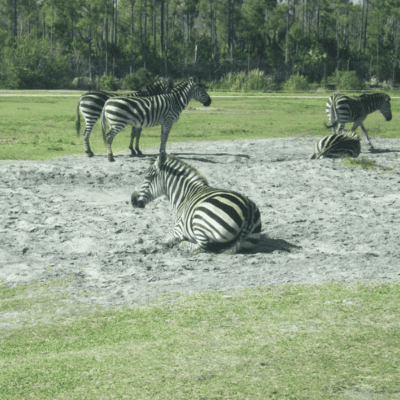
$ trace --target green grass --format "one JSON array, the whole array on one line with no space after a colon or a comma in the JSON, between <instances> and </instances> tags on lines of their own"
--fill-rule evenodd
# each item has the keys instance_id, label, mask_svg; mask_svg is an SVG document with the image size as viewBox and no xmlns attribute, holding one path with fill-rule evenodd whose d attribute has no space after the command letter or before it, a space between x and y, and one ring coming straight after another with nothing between
<instances>
[{"instance_id":1,"label":"green grass","mask_svg":"<svg viewBox=\"0 0 400 400\"><path fill-rule=\"evenodd\" d=\"M361 388L375 394L377 399L388 399L400 394L400 319L399 315L400 287L398 283L359 283L351 284L331 283L320 285L289 285L239 290L227 293L203 292L186 295L177 294L162 297L137 308L103 309L69 303L61 291L48 290L66 283L37 283L11 289L4 286L0 289L1 306L19 315L13 323L20 326L3 330L1 338L0 389L3 399L107 399L111 398L152 399L344 399ZM26 301L29 294L33 314L24 314L28 309ZM45 320L38 318L39 314L49 316ZM51 320L59 309L57 320Z\"/></svg>"},{"instance_id":2,"label":"green grass","mask_svg":"<svg viewBox=\"0 0 400 400\"><path fill-rule=\"evenodd\" d=\"M11 288L0 284L0 399L23 399L193 399L400 399L400 319L399 315L400 284L379 282L350 284L332 283L320 285L288 285L247 289L228 292L203 292L160 296L135 308L107 307L77 301L67 295L67 288L78 283L76 277L35 282ZM325 135L325 98L310 97L306 99L277 97L215 97L226 93L213 93L212 111L195 110L203 106L193 101L172 130L170 141L184 141L279 137L300 134ZM75 111L78 97L0 97L0 159L48 159L67 154L83 154L82 138L75 138ZM394 123L385 123L379 112L368 116L367 125L371 136L397 137ZM158 127L144 130L141 143L143 148L159 146L160 131ZM113 142L114 153L128 148L129 129L124 129ZM97 124L91 138L92 147L96 154L105 152ZM361 160L345 160L363 168L380 166ZM399 116L397 100L392 100L393 119Z\"/></svg>"},{"instance_id":3,"label":"green grass","mask_svg":"<svg viewBox=\"0 0 400 400\"><path fill-rule=\"evenodd\" d=\"M206 140L248 139L282 137L297 135L325 135L331 133L322 126L327 120L325 109L327 95L320 98L321 94L307 94L307 99L287 96L291 94L273 94L287 97L273 97L269 94L265 94L261 97L240 95L231 93L211 92L213 100L210 109L203 109L202 105L194 101L190 103L178 122L173 126L168 142L180 142ZM0 159L49 159L70 154L84 154L82 137L77 137L75 129L75 112L79 97L55 96L49 97L0 96ZM367 125L371 136L398 137L395 123L386 123L378 112L368 116ZM142 149L159 146L161 126L143 130L140 144ZM130 130L127 126L113 141L113 152L128 151ZM91 135L91 146L95 154L106 154L100 130L100 125L98 121ZM398 99L392 99L393 120L399 117ZM84 120L81 116L81 135L84 128ZM217 97L231 95L235 97Z\"/></svg>"},{"instance_id":4,"label":"green grass","mask_svg":"<svg viewBox=\"0 0 400 400\"><path fill-rule=\"evenodd\" d=\"M388 167L386 167L367 157L360 157L362 158L355 159L349 158L345 158L342 162L343 165L348 167L357 168L361 168L367 170L374 169L372 168L377 168L386 172L392 171L394 169L398 167L398 165L396 164L392 166Z\"/></svg>"}]
</instances>

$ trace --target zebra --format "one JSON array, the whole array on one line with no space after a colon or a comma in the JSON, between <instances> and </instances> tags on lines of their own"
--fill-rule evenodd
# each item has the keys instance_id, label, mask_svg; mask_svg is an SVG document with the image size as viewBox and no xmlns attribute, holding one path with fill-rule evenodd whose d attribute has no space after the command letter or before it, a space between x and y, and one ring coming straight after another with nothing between
<instances>
[{"instance_id":1,"label":"zebra","mask_svg":"<svg viewBox=\"0 0 400 400\"><path fill-rule=\"evenodd\" d=\"M327 158L344 157L346 156L356 158L358 157L361 151L361 139L356 132L341 131L343 132L340 134L336 134L327 136L320 140L317 144L314 149L314 153L311 157L311 159L320 159Z\"/></svg>"},{"instance_id":2,"label":"zebra","mask_svg":"<svg viewBox=\"0 0 400 400\"><path fill-rule=\"evenodd\" d=\"M331 125L324 125L328 128L333 128L333 134L336 134L336 128L339 124L338 134L344 129L346 123L353 122L353 125L351 131L355 132L359 125L369 144L370 148L374 148L372 144L367 131L364 125L364 122L368 115L375 111L379 110L388 122L392 119L392 116L390 102L390 96L384 93L376 93L372 94L364 94L358 97L350 97L339 94L334 95L329 98L326 106L326 110Z\"/></svg>"},{"instance_id":3,"label":"zebra","mask_svg":"<svg viewBox=\"0 0 400 400\"><path fill-rule=\"evenodd\" d=\"M89 158L95 156L90 147L89 138L94 125L101 116L104 105L109 98L122 95L119 93L102 91L98 90L84 93L79 100L76 111L76 126L77 136L80 136L80 111L83 115L86 123L86 126L83 135L85 151ZM160 78L159 80L139 90L125 94L126 97L147 96L151 96L165 93L169 93L173 85L172 80L165 78ZM140 137L140 132L132 128L130 147L132 155L135 155L132 145L134 137Z\"/></svg>"},{"instance_id":4,"label":"zebra","mask_svg":"<svg viewBox=\"0 0 400 400\"><path fill-rule=\"evenodd\" d=\"M166 247L171 247L177 244L181 247L194 253L208 251L216 253L233 254L240 250L250 250L254 248L259 240L261 229L261 217L257 206L248 198L234 191L212 188L208 183L205 177L193 166L172 155L161 152L146 173L139 190L132 193L131 200L133 208L143 208L154 199L163 195L167 196L176 213L175 225L167 234L162 242Z\"/></svg>"},{"instance_id":5,"label":"zebra","mask_svg":"<svg viewBox=\"0 0 400 400\"><path fill-rule=\"evenodd\" d=\"M180 114L192 98L206 106L211 105L211 98L207 93L204 86L200 84L198 79L190 78L182 82L172 89L171 93L143 98L139 97L133 98L129 98L125 96L110 98L105 104L102 115L102 125L103 139L107 149L108 157L109 161L115 161L113 156L111 147L114 137L128 124L140 129L139 136L136 136L136 152L141 153L139 149L139 141L141 128L150 127L161 125L161 139L160 152L165 150L169 133L173 125L179 118ZM106 135L106 119L110 127L110 131Z\"/></svg>"}]
</instances>

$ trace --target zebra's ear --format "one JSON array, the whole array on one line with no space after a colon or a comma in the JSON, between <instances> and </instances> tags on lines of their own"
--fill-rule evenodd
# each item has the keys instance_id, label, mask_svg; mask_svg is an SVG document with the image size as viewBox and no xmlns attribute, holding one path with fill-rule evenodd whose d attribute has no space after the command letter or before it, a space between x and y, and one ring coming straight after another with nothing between
<instances>
[{"instance_id":1,"label":"zebra's ear","mask_svg":"<svg viewBox=\"0 0 400 400\"><path fill-rule=\"evenodd\" d=\"M385 98L384 96L385 101L390 101L391 100L389 95L385 94Z\"/></svg>"},{"instance_id":2,"label":"zebra's ear","mask_svg":"<svg viewBox=\"0 0 400 400\"><path fill-rule=\"evenodd\" d=\"M162 167L166 160L167 156L165 151L162 151L158 157L156 163L158 169L160 169Z\"/></svg>"}]
</instances>

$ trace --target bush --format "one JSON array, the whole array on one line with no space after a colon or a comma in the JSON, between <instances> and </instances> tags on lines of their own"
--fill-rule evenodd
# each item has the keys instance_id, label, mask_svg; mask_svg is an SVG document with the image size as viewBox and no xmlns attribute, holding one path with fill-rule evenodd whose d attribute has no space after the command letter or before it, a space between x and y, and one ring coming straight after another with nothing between
<instances>
[{"instance_id":1,"label":"bush","mask_svg":"<svg viewBox=\"0 0 400 400\"><path fill-rule=\"evenodd\" d=\"M245 71L235 72L230 72L226 74L218 81L214 81L209 85L210 89L216 90L237 91L261 91L274 90L276 87L274 80L271 76L265 75L264 71L256 69L246 73Z\"/></svg>"},{"instance_id":2,"label":"bush","mask_svg":"<svg viewBox=\"0 0 400 400\"><path fill-rule=\"evenodd\" d=\"M103 90L114 91L118 90L119 85L115 77L110 73L108 75L104 73L102 77L101 76L100 87Z\"/></svg>"},{"instance_id":3,"label":"bush","mask_svg":"<svg viewBox=\"0 0 400 400\"><path fill-rule=\"evenodd\" d=\"M287 91L304 91L309 89L309 84L306 77L299 75L291 75L287 81L283 84L283 89Z\"/></svg>"},{"instance_id":4,"label":"bush","mask_svg":"<svg viewBox=\"0 0 400 400\"><path fill-rule=\"evenodd\" d=\"M154 82L156 78L148 71L144 68L141 68L133 74L130 74L126 75L122 82L122 89L129 90L137 90Z\"/></svg>"},{"instance_id":5,"label":"bush","mask_svg":"<svg viewBox=\"0 0 400 400\"><path fill-rule=\"evenodd\" d=\"M6 46L3 50L3 55L2 59L3 65L3 69L2 86L10 89L47 89L68 88L70 85L70 73L68 60L59 47L54 48L50 52L50 43L46 40L37 40L29 36L17 37L13 46Z\"/></svg>"},{"instance_id":6,"label":"bush","mask_svg":"<svg viewBox=\"0 0 400 400\"><path fill-rule=\"evenodd\" d=\"M89 77L77 77L73 79L72 84L72 88L76 89L77 90L91 90L95 88L97 86L91 82Z\"/></svg>"},{"instance_id":7,"label":"bush","mask_svg":"<svg viewBox=\"0 0 400 400\"><path fill-rule=\"evenodd\" d=\"M336 85L337 88L341 90L362 90L365 85L361 84L355 71L336 71L332 76L328 78L328 84Z\"/></svg>"}]
</instances>

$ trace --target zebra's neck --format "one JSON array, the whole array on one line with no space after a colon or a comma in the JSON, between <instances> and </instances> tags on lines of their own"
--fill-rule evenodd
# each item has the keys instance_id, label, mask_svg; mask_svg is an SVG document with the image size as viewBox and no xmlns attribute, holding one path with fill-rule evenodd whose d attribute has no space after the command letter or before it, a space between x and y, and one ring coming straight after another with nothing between
<instances>
[{"instance_id":1,"label":"zebra's neck","mask_svg":"<svg viewBox=\"0 0 400 400\"><path fill-rule=\"evenodd\" d=\"M192 84L193 83L189 81L182 84L172 90L171 95L174 99L175 100L181 104L183 110L184 107L185 108L191 99L192 89L193 89Z\"/></svg>"},{"instance_id":2,"label":"zebra's neck","mask_svg":"<svg viewBox=\"0 0 400 400\"><path fill-rule=\"evenodd\" d=\"M171 187L167 189L167 196L177 215L179 216L183 211L188 202L195 197L201 192L203 191L206 185L202 182L191 182L187 184L180 185L179 190L175 187Z\"/></svg>"},{"instance_id":3,"label":"zebra's neck","mask_svg":"<svg viewBox=\"0 0 400 400\"><path fill-rule=\"evenodd\" d=\"M373 95L366 95L362 97L361 96L361 100L364 104L364 106L367 112L370 113L380 109L384 100L383 96L375 94L371 94Z\"/></svg>"}]
</instances>

